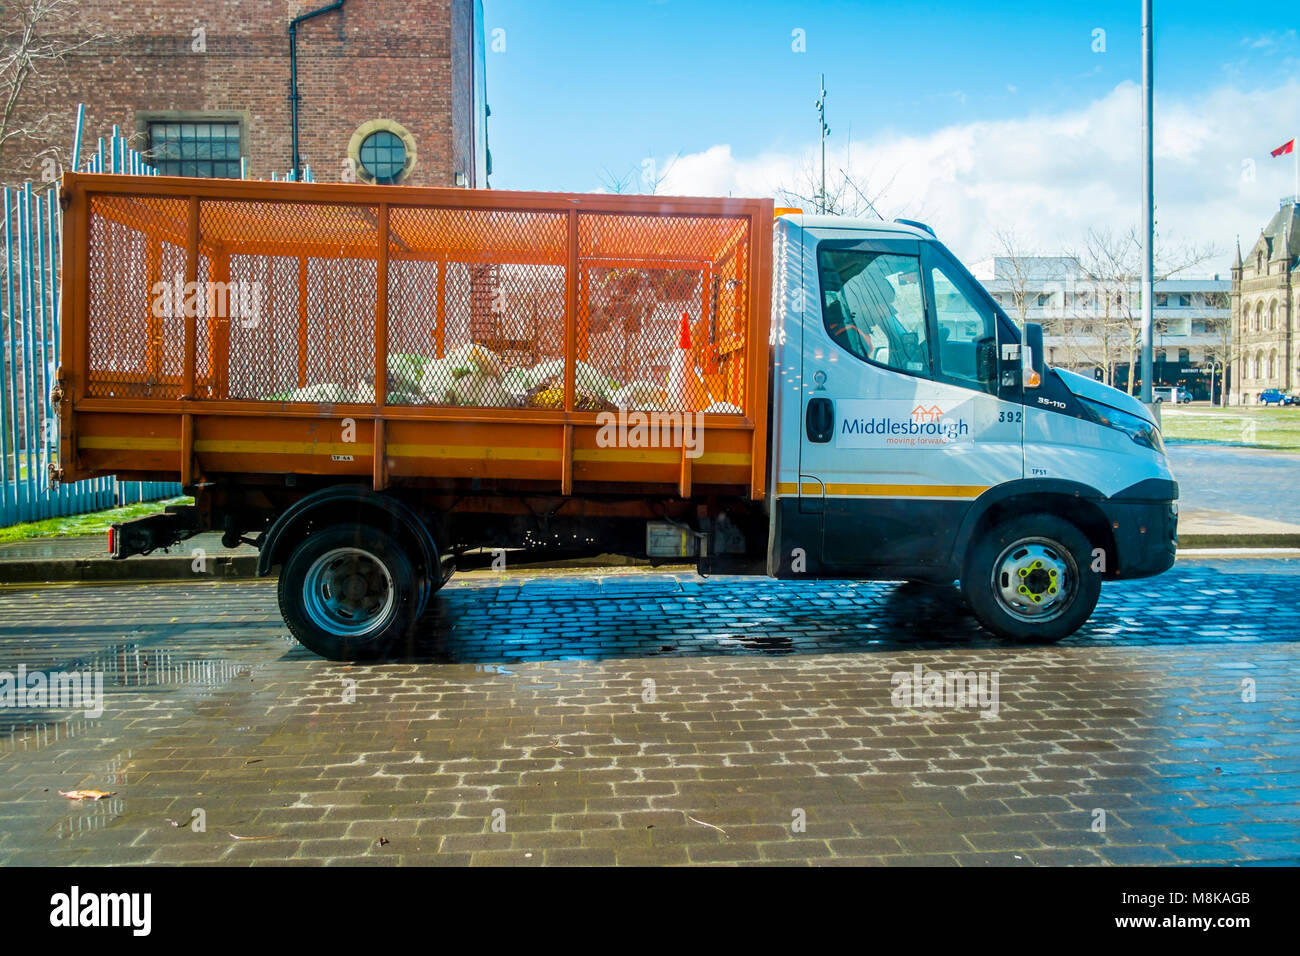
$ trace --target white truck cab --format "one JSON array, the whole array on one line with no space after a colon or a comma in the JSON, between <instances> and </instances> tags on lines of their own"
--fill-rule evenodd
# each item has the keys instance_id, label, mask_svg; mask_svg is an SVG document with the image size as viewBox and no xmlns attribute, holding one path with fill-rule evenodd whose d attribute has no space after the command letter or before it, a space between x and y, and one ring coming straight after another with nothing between
<instances>
[{"instance_id":1,"label":"white truck cab","mask_svg":"<svg viewBox=\"0 0 1300 956\"><path fill-rule=\"evenodd\" d=\"M923 224L794 214L779 217L774 235L772 437L768 573L778 577L864 577L959 582L980 623L1012 641L1055 641L1075 631L1092 613L1103 580L1160 574L1176 557L1176 489L1156 422L1134 398L1083 376L1044 366L1040 328L1018 329L987 292Z\"/></svg>"}]
</instances>

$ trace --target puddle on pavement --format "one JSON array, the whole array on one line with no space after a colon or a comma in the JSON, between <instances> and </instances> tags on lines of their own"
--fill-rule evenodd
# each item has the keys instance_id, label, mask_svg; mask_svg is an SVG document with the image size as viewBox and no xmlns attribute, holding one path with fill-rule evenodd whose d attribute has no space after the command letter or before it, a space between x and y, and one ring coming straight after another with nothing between
<instances>
[{"instance_id":1,"label":"puddle on pavement","mask_svg":"<svg viewBox=\"0 0 1300 956\"><path fill-rule=\"evenodd\" d=\"M96 789L114 793L114 795L96 800L85 799L78 801L54 794L58 799L67 802L69 812L55 824L52 830L58 840L71 840L82 834L103 829L126 811L127 801L120 791L129 782L127 769L134 751L128 750L117 754L106 763L102 771L93 775L91 779L77 785L77 789Z\"/></svg>"},{"instance_id":2,"label":"puddle on pavement","mask_svg":"<svg viewBox=\"0 0 1300 956\"><path fill-rule=\"evenodd\" d=\"M95 801L82 801L89 807L84 811L69 815L58 821L53 828L54 836L60 840L75 839L78 835L103 829L126 811L126 800L121 797L110 797Z\"/></svg>"},{"instance_id":3,"label":"puddle on pavement","mask_svg":"<svg viewBox=\"0 0 1300 956\"><path fill-rule=\"evenodd\" d=\"M723 647L737 647L772 654L788 654L794 652L794 643L792 638L786 636L773 634L747 635L720 634L706 636L704 640L711 640Z\"/></svg>"},{"instance_id":4,"label":"puddle on pavement","mask_svg":"<svg viewBox=\"0 0 1300 956\"><path fill-rule=\"evenodd\" d=\"M0 754L30 752L42 749L60 741L69 740L85 735L87 731L98 726L100 720L81 717L67 719L62 721L36 720L27 724L19 724L9 723L0 739ZM16 717L17 711L10 718Z\"/></svg>"},{"instance_id":5,"label":"puddle on pavement","mask_svg":"<svg viewBox=\"0 0 1300 956\"><path fill-rule=\"evenodd\" d=\"M113 692L156 689L181 691L189 696L208 697L234 680L250 678L263 666L224 658L193 658L127 643L107 647L87 658L80 658L58 667L25 666L29 684L31 674L84 676L95 675L102 681L103 699L101 703L106 713L111 714ZM46 748L57 742L85 735L102 723L102 716L87 716L86 711L97 709L84 700L73 698L70 707L51 701L43 705L0 707L0 754L30 752ZM12 665L3 669L14 680L19 668Z\"/></svg>"}]
</instances>

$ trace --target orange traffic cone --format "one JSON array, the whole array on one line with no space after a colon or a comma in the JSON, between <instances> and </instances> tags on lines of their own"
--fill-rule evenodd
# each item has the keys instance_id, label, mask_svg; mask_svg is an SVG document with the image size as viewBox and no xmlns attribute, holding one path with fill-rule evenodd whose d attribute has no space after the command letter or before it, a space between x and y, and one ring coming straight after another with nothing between
<instances>
[{"instance_id":1,"label":"orange traffic cone","mask_svg":"<svg viewBox=\"0 0 1300 956\"><path fill-rule=\"evenodd\" d=\"M690 385L691 355L691 338L689 316L684 310L681 315L678 344L671 354L667 388L668 399L674 409L683 411L691 408L693 390Z\"/></svg>"}]
</instances>

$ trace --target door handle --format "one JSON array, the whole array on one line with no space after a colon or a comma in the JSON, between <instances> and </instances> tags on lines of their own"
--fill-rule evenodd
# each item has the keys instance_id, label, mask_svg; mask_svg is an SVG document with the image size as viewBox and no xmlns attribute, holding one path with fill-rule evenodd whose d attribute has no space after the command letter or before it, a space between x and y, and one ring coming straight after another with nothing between
<instances>
[{"instance_id":1,"label":"door handle","mask_svg":"<svg viewBox=\"0 0 1300 956\"><path fill-rule=\"evenodd\" d=\"M809 441L816 443L828 443L832 437L834 430L834 422L833 403L829 398L817 397L809 400L806 413L806 430Z\"/></svg>"}]
</instances>

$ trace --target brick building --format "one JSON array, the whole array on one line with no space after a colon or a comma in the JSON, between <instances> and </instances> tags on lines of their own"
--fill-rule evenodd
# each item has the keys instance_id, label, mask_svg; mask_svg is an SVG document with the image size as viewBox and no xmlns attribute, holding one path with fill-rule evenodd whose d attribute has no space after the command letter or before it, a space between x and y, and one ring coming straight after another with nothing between
<instances>
[{"instance_id":1,"label":"brick building","mask_svg":"<svg viewBox=\"0 0 1300 956\"><path fill-rule=\"evenodd\" d=\"M1293 391L1300 387L1300 344L1297 340L1297 273L1300 269L1300 197L1287 197L1244 257L1238 244L1232 272L1232 315L1236 341L1233 354L1235 388L1232 397L1234 404L1250 404L1258 401L1259 394L1268 389Z\"/></svg>"},{"instance_id":2,"label":"brick building","mask_svg":"<svg viewBox=\"0 0 1300 956\"><path fill-rule=\"evenodd\" d=\"M51 117L38 137L4 155L4 180L40 179L41 138L51 143L62 167L72 144L75 104L87 104L86 130L92 141L116 125L163 173L238 177L241 156L251 179L283 175L294 166L291 91L290 25L295 24L299 157L317 180L359 180L430 185L488 186L482 0L245 0L200 6L175 0L123 3L118 0L81 0L40 28L59 39L66 51L61 62L48 64L46 78L25 91L23 109Z\"/></svg>"}]
</instances>

